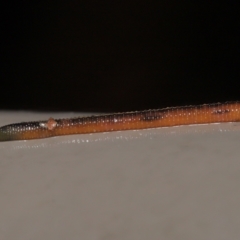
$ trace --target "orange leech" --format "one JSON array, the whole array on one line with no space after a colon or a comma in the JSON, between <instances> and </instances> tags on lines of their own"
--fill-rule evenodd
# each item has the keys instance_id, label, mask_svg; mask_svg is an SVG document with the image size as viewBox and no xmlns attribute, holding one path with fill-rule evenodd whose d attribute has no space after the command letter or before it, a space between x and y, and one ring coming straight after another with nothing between
<instances>
[{"instance_id":1,"label":"orange leech","mask_svg":"<svg viewBox=\"0 0 240 240\"><path fill-rule=\"evenodd\" d=\"M177 126L182 125L203 124L227 122L240 122L240 102L228 102L226 103L206 104L202 105L177 107L143 111L119 113L95 116L64 119L56 119L51 118L47 121L25 122L7 125L0 128L0 141L21 140L36 139L64 135L102 132L141 129Z\"/></svg>"}]
</instances>

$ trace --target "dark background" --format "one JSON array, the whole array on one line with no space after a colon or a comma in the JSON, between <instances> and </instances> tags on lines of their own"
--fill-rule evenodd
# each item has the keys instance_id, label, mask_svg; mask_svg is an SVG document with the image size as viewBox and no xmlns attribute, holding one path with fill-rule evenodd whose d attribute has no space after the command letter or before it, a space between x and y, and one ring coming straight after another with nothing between
<instances>
[{"instance_id":1,"label":"dark background","mask_svg":"<svg viewBox=\"0 0 240 240\"><path fill-rule=\"evenodd\" d=\"M25 1L14 3L7 3L2 7L3 15L1 41L1 54L2 58L1 69L1 79L0 110L4 110L67 111L77 111L112 112L149 109L190 104L197 104L224 101L240 100L239 91L239 62L240 45L239 32L239 11L233 1L221 5L211 2L207 4L197 1L126 1L49 1L38 1L29 4Z\"/></svg>"}]
</instances>

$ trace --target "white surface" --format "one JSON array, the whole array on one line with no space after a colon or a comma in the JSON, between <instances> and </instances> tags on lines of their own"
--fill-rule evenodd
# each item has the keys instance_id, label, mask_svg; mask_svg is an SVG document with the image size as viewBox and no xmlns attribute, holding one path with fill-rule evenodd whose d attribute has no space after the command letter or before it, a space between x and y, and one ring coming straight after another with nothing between
<instances>
[{"instance_id":1,"label":"white surface","mask_svg":"<svg viewBox=\"0 0 240 240\"><path fill-rule=\"evenodd\" d=\"M240 239L240 137L239 124L219 124L215 125L190 126L170 128L95 134L91 135L77 135L29 141L0 142L0 240L13 240L48 239L54 240L77 239L105 239L150 240L169 239L210 239ZM74 114L5 113L0 114L0 125L21 121L42 120L52 117L60 117L73 116Z\"/></svg>"}]
</instances>

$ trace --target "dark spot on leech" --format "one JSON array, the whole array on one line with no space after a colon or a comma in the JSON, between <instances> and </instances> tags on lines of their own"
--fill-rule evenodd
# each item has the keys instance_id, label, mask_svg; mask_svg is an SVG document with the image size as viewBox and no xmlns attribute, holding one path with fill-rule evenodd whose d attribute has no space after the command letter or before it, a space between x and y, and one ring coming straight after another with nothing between
<instances>
[{"instance_id":1,"label":"dark spot on leech","mask_svg":"<svg viewBox=\"0 0 240 240\"><path fill-rule=\"evenodd\" d=\"M213 103L215 104L207 104L199 105L195 107L193 105L193 110L197 109L198 110L202 110L214 108L217 108L221 105L217 103Z\"/></svg>"},{"instance_id":2,"label":"dark spot on leech","mask_svg":"<svg viewBox=\"0 0 240 240\"><path fill-rule=\"evenodd\" d=\"M109 115L109 121L110 123L114 123L115 115L113 114L114 115Z\"/></svg>"},{"instance_id":3,"label":"dark spot on leech","mask_svg":"<svg viewBox=\"0 0 240 240\"><path fill-rule=\"evenodd\" d=\"M201 110L204 109L209 108L207 109L212 108L216 108L221 107L222 104L218 103L215 103L211 104L205 104L194 106L190 106L194 108L193 109Z\"/></svg>"},{"instance_id":4,"label":"dark spot on leech","mask_svg":"<svg viewBox=\"0 0 240 240\"><path fill-rule=\"evenodd\" d=\"M39 122L22 122L20 123L12 124L7 126L12 132L16 132L29 131L34 130L39 128Z\"/></svg>"},{"instance_id":5,"label":"dark spot on leech","mask_svg":"<svg viewBox=\"0 0 240 240\"><path fill-rule=\"evenodd\" d=\"M212 114L219 114L219 115L228 113L231 111L228 109L216 109L212 111Z\"/></svg>"},{"instance_id":6,"label":"dark spot on leech","mask_svg":"<svg viewBox=\"0 0 240 240\"><path fill-rule=\"evenodd\" d=\"M99 123L106 121L105 120L104 116L99 116L97 119Z\"/></svg>"},{"instance_id":7,"label":"dark spot on leech","mask_svg":"<svg viewBox=\"0 0 240 240\"><path fill-rule=\"evenodd\" d=\"M90 123L95 124L97 123L97 121L96 117L92 116L90 118Z\"/></svg>"},{"instance_id":8,"label":"dark spot on leech","mask_svg":"<svg viewBox=\"0 0 240 240\"><path fill-rule=\"evenodd\" d=\"M68 119L70 120L70 124L73 125L81 124L80 121L81 123L81 119L79 118L71 118L73 119Z\"/></svg>"},{"instance_id":9,"label":"dark spot on leech","mask_svg":"<svg viewBox=\"0 0 240 240\"><path fill-rule=\"evenodd\" d=\"M158 115L154 114L145 113L141 118L142 121L155 121L163 118L164 115L162 114L156 114Z\"/></svg>"},{"instance_id":10,"label":"dark spot on leech","mask_svg":"<svg viewBox=\"0 0 240 240\"><path fill-rule=\"evenodd\" d=\"M132 114L130 113L126 113L126 115L125 113L123 117L128 120L131 120L132 118Z\"/></svg>"}]
</instances>

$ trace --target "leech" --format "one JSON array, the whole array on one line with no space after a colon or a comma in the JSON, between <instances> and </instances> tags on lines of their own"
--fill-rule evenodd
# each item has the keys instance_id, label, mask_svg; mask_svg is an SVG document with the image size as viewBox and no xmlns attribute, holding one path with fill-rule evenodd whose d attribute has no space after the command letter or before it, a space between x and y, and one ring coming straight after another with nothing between
<instances>
[{"instance_id":1,"label":"leech","mask_svg":"<svg viewBox=\"0 0 240 240\"><path fill-rule=\"evenodd\" d=\"M145 129L150 128L166 127L197 124L205 124L227 122L240 122L240 102L225 102L227 103L206 104L202 105L177 107L143 111L133 112L127 112L95 116L63 119L56 119L50 118L46 121L25 122L7 125L0 128L0 141L21 140L37 139L63 135L81 134L127 130Z\"/></svg>"}]
</instances>

